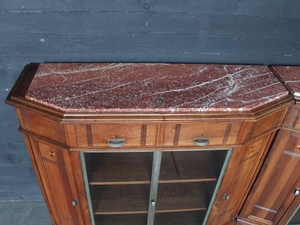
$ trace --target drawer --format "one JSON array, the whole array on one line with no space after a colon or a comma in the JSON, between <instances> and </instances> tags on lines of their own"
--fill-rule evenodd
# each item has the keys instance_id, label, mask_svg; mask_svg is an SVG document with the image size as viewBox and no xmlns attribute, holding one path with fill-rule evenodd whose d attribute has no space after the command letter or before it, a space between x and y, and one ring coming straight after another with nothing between
<instances>
[{"instance_id":1,"label":"drawer","mask_svg":"<svg viewBox=\"0 0 300 225\"><path fill-rule=\"evenodd\" d=\"M193 146L200 145L198 146L213 145L227 145L238 144L238 135L241 128L241 123L216 122L212 123L195 123L173 124L168 124L165 126L164 135L163 146Z\"/></svg>"},{"instance_id":2,"label":"drawer","mask_svg":"<svg viewBox=\"0 0 300 225\"><path fill-rule=\"evenodd\" d=\"M139 124L135 123L129 124L115 124L95 124L75 125L75 130L77 142L77 146L83 146L114 147L121 147L150 146L156 146L156 138L158 126L157 124ZM113 143L112 145L108 144L110 139ZM116 142L114 146L114 141ZM124 140L124 143L121 142Z\"/></svg>"}]
</instances>

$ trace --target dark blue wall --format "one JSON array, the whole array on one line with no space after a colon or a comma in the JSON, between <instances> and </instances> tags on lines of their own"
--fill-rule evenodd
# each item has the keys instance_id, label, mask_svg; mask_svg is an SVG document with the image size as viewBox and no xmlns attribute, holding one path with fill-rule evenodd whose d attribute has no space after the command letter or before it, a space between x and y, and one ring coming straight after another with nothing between
<instances>
[{"instance_id":1,"label":"dark blue wall","mask_svg":"<svg viewBox=\"0 0 300 225\"><path fill-rule=\"evenodd\" d=\"M183 62L206 63L255 64L269 65L273 64L300 65L300 0L294 0L183 0L153 0L149 1L135 0L39 0L0 0L0 97L1 101L0 118L0 201L23 200L38 200L42 199L21 134L17 133L18 125L17 118L12 107L4 105L4 100L9 91L25 64L32 62L106 61L115 62Z\"/></svg>"}]
</instances>

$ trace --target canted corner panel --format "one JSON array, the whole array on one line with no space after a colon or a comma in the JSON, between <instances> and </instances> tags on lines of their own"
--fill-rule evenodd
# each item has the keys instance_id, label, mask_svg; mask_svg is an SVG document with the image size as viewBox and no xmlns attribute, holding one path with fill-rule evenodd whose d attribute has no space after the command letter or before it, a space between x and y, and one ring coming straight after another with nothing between
<instances>
[{"instance_id":1,"label":"canted corner panel","mask_svg":"<svg viewBox=\"0 0 300 225\"><path fill-rule=\"evenodd\" d=\"M217 199L217 204L219 204L214 207L219 208L215 216L215 224L224 224L223 221L227 221L237 216L241 208L247 194L256 176L257 172L261 159L264 155L264 150L268 144L273 134L269 134L269 135L256 141L257 142L250 143L242 147L236 148L234 150L227 168L228 173L225 173L222 186L220 189L216 199ZM224 200L224 193L226 193L230 196L229 200ZM238 170L235 168L239 168Z\"/></svg>"},{"instance_id":2,"label":"canted corner panel","mask_svg":"<svg viewBox=\"0 0 300 225\"><path fill-rule=\"evenodd\" d=\"M108 144L108 139L119 138L125 138L125 146L131 147L138 146L156 146L156 138L158 126L157 124L115 124L87 124L75 125L75 129L77 144L78 146L91 147L96 147L94 146L103 147L108 147L107 142Z\"/></svg>"},{"instance_id":3,"label":"canted corner panel","mask_svg":"<svg viewBox=\"0 0 300 225\"><path fill-rule=\"evenodd\" d=\"M280 141L275 142L272 149L272 154L267 161L268 167L265 167L258 179L245 204L245 208L242 212L241 216L251 219L260 218L261 220L274 222L275 219L284 207L282 207L284 202L286 201L286 196L293 193L290 191L292 190L295 182L299 179L300 175L296 172L300 167L300 134L295 132L282 131L279 133Z\"/></svg>"},{"instance_id":4,"label":"canted corner panel","mask_svg":"<svg viewBox=\"0 0 300 225\"><path fill-rule=\"evenodd\" d=\"M227 224L230 220L236 216L239 210L240 205L246 192L250 179L248 178L252 176L251 173L255 164L256 159L261 148L263 144L264 140L263 139L256 142L246 146L242 147L235 148L232 154L231 159L228 165L227 170L228 171L224 176L222 184L216 198L216 201L213 208L212 215L209 220L209 224ZM230 197L227 201L224 197L225 193L229 195ZM239 168L238 170L235 168Z\"/></svg>"},{"instance_id":5,"label":"canted corner panel","mask_svg":"<svg viewBox=\"0 0 300 225\"><path fill-rule=\"evenodd\" d=\"M286 111L285 110L281 110L281 111L273 113L258 120L255 124L252 132L249 136L248 140L250 140L263 134L273 130L280 127L280 125L283 119L283 115Z\"/></svg>"},{"instance_id":6,"label":"canted corner panel","mask_svg":"<svg viewBox=\"0 0 300 225\"><path fill-rule=\"evenodd\" d=\"M80 224L80 213L78 207L74 207L72 204L73 199L78 196L74 193L74 186L71 180L70 173L66 160L68 157L68 150L63 149L40 142L36 141L36 147L42 160L43 167L43 171L45 174L44 179L48 180L46 181L48 187L51 191L48 193L53 201L52 207L55 207L62 224L69 225Z\"/></svg>"},{"instance_id":7,"label":"canted corner panel","mask_svg":"<svg viewBox=\"0 0 300 225\"><path fill-rule=\"evenodd\" d=\"M58 142L65 145L66 141L64 126L60 123L58 122L41 116L26 110L22 110L18 115L23 122L23 126L22 128L27 131L37 136L50 140Z\"/></svg>"},{"instance_id":8,"label":"canted corner panel","mask_svg":"<svg viewBox=\"0 0 300 225\"><path fill-rule=\"evenodd\" d=\"M195 123L191 124L191 123L185 124L187 123L177 124L165 124L163 144L165 146L194 146L194 141L193 143L194 138L199 138L201 137L210 139L210 145L230 145L235 144L239 141L237 139L241 128L241 123L236 123L219 122L215 123Z\"/></svg>"}]
</instances>

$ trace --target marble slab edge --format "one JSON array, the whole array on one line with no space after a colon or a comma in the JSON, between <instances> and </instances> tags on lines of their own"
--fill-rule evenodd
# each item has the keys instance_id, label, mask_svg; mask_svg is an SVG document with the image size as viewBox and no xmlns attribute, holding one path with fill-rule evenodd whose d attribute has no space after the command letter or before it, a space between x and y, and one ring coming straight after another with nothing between
<instances>
[{"instance_id":1,"label":"marble slab edge","mask_svg":"<svg viewBox=\"0 0 300 225\"><path fill-rule=\"evenodd\" d=\"M278 77L286 87L293 95L296 101L300 101L300 66L272 66L271 69L274 73L274 74L278 76Z\"/></svg>"}]
</instances>

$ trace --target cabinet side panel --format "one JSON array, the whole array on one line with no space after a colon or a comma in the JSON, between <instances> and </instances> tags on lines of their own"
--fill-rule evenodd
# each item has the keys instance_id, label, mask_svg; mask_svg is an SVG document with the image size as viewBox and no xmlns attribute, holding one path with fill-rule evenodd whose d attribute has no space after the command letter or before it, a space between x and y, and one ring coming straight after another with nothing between
<instances>
[{"instance_id":1,"label":"cabinet side panel","mask_svg":"<svg viewBox=\"0 0 300 225\"><path fill-rule=\"evenodd\" d=\"M232 156L227 169L228 172L226 173L212 210L212 212L209 218L208 224L214 224L218 225L225 224L235 219L244 201L245 197L248 193L256 175L257 175L258 171L261 166L262 162L266 155L266 149L268 149L271 140L273 139L274 133L272 133L265 136L253 143L248 144L244 147L234 149ZM230 196L227 200L224 196Z\"/></svg>"},{"instance_id":2,"label":"cabinet side panel","mask_svg":"<svg viewBox=\"0 0 300 225\"><path fill-rule=\"evenodd\" d=\"M28 135L24 135L25 142L28 150L29 155L31 159L34 170L42 193L47 207L51 218L54 223L59 224L60 219L58 216L56 208L53 204L49 198L49 193L48 195L49 190L48 186L45 183L45 177L43 176L43 172L40 160L39 161L39 156L35 154L36 150L33 149L35 148L34 141Z\"/></svg>"},{"instance_id":3,"label":"cabinet side panel","mask_svg":"<svg viewBox=\"0 0 300 225\"><path fill-rule=\"evenodd\" d=\"M278 162L279 161L282 154L282 151L278 150L281 148L288 142L288 136L290 135L287 135L288 131L280 131L275 141L268 157L265 163L265 165L262 169L248 197L242 211L240 215L240 217L248 217L251 213L251 212L262 193L267 184L272 173L273 173L274 167ZM277 151L274 149L278 149ZM275 148L273 147L276 146Z\"/></svg>"},{"instance_id":4,"label":"cabinet side panel","mask_svg":"<svg viewBox=\"0 0 300 225\"><path fill-rule=\"evenodd\" d=\"M20 125L23 129L27 128L27 126L25 122L23 122L27 120L24 118L23 117L24 113L23 115L23 110L22 110L18 108L16 108L16 112L19 120Z\"/></svg>"},{"instance_id":5,"label":"cabinet side panel","mask_svg":"<svg viewBox=\"0 0 300 225\"><path fill-rule=\"evenodd\" d=\"M80 211L78 207L73 205L73 201L78 198L73 192L72 182L69 180L71 175L68 166L66 162L68 158L68 152L66 149L62 149L36 140L35 143L37 154L41 155L40 156L40 160L42 163L43 171L45 179L44 180L44 185L47 185L49 190L48 194L48 198L52 203L52 205L56 208L57 214L61 222L65 225L69 225L80 224Z\"/></svg>"},{"instance_id":6,"label":"cabinet side panel","mask_svg":"<svg viewBox=\"0 0 300 225\"><path fill-rule=\"evenodd\" d=\"M36 140L32 137L25 135L26 139L30 144L29 148L29 152L32 157L34 157L33 165L34 169L36 166L37 170L37 177L40 178L40 186L44 197L48 207L49 212L53 220L54 224L62 224L62 222L58 212L58 210L54 201L51 188L50 188L48 180L45 174L45 169L43 165L43 162L40 155Z\"/></svg>"},{"instance_id":7,"label":"cabinet side panel","mask_svg":"<svg viewBox=\"0 0 300 225\"><path fill-rule=\"evenodd\" d=\"M295 146L300 141L295 138L290 138L284 150L280 160L277 165L274 171L270 177L265 189L263 191L261 196L258 200L251 215L273 221L277 213L280 209L285 199L288 194L294 192L291 190L296 180L298 179L299 175L296 171L300 168L300 150L297 152L293 151Z\"/></svg>"},{"instance_id":8,"label":"cabinet side panel","mask_svg":"<svg viewBox=\"0 0 300 225\"><path fill-rule=\"evenodd\" d=\"M296 172L300 166L300 151L299 147L300 143L300 133L293 132L286 130L281 130L276 139L271 150L271 153L266 162L264 167L251 191L244 208L240 216L251 219L259 218L265 220L265 223L271 222L275 224L275 219L287 209L287 205L291 203L287 203L287 196L293 193L293 189L295 182L299 179L300 175Z\"/></svg>"}]
</instances>

